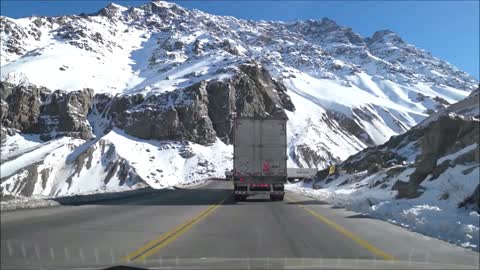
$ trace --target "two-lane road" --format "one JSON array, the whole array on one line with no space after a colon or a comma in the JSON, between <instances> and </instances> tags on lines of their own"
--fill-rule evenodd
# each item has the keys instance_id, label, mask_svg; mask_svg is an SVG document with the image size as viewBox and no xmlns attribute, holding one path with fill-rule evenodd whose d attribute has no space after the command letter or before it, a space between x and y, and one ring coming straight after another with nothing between
<instances>
[{"instance_id":1,"label":"two-lane road","mask_svg":"<svg viewBox=\"0 0 480 270\"><path fill-rule=\"evenodd\" d=\"M285 201L272 202L265 198L252 198L245 202L235 202L232 197L231 182L214 181L195 189L163 190L146 195L98 202L79 206L64 206L32 210L24 210L1 213L1 268L36 268L40 266L65 268L101 265L106 266L133 263L161 266L199 265L202 260L211 262L215 258L216 267L223 268L233 264L237 267L257 267L273 268L331 262L335 260L336 264L353 263L358 266L368 260L378 261L379 268L387 261L434 263L449 266L478 267L479 253L409 231L400 227L341 209L335 209L324 203L300 195L287 192ZM240 264L236 264L231 258L239 258ZM218 258L230 258L228 262Z\"/></svg>"}]
</instances>

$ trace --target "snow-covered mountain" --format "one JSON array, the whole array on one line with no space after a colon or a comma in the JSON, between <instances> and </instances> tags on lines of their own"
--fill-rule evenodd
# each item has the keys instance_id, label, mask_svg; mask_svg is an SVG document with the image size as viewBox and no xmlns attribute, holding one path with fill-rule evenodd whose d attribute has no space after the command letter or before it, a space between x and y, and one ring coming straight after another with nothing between
<instances>
[{"instance_id":1,"label":"snow-covered mountain","mask_svg":"<svg viewBox=\"0 0 480 270\"><path fill-rule=\"evenodd\" d=\"M478 81L451 65L404 41L396 34L388 30L378 31L371 37L363 37L329 19L289 22L253 21L212 15L196 10L189 10L168 2L155 1L138 7L125 7L112 3L97 13L55 17L33 17L17 19L0 17L1 51L2 193L56 195L149 184L154 187L167 186L177 182L222 175L225 169L231 167L231 112L244 116L283 114L288 115L289 166L324 168L328 163L342 161L366 147L384 143L393 135L402 134L434 112L466 97L478 86Z\"/></svg>"}]
</instances>

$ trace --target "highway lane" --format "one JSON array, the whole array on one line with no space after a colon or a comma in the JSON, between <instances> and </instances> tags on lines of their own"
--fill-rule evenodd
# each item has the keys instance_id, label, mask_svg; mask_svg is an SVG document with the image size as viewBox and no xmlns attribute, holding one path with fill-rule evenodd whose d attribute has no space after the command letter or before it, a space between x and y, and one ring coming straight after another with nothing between
<instances>
[{"instance_id":1,"label":"highway lane","mask_svg":"<svg viewBox=\"0 0 480 270\"><path fill-rule=\"evenodd\" d=\"M479 254L443 241L424 236L394 225L341 209L334 209L330 205L297 194L287 193L288 200L272 202L267 198L255 197L245 202L234 202L231 195L231 182L213 181L206 185L193 189L155 191L150 194L122 199L117 199L76 206L68 205L42 209L7 212L1 214L1 268L37 268L41 265L51 268L66 268L98 265L107 266L131 263L161 264L168 263L181 264L189 258L204 260L211 258L241 258L245 260L265 259L278 262L301 263L294 258L334 259L341 262L371 260L437 263L448 265L478 265Z\"/></svg>"}]
</instances>

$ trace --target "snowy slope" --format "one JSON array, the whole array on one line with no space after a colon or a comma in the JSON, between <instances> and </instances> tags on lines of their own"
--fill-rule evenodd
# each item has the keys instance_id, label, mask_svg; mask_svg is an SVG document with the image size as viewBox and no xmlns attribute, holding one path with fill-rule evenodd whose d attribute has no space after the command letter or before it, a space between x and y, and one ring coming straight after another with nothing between
<instances>
[{"instance_id":1,"label":"snowy slope","mask_svg":"<svg viewBox=\"0 0 480 270\"><path fill-rule=\"evenodd\" d=\"M382 145L366 149L350 157L338 166L335 175L327 176L326 170L320 173L315 182L291 184L286 187L295 192L299 192L315 198L387 221L427 235L439 238L478 251L480 238L480 140L480 116L478 112L480 103L478 88L468 97L434 114L404 134L391 139Z\"/></svg>"},{"instance_id":2,"label":"snowy slope","mask_svg":"<svg viewBox=\"0 0 480 270\"><path fill-rule=\"evenodd\" d=\"M480 106L478 106L480 102L480 89L478 88L472 92L468 97L444 109L438 111L433 114L425 119L420 123L420 126L426 126L433 121L437 120L440 117L446 115L455 115L468 118L480 118Z\"/></svg>"},{"instance_id":3,"label":"snowy slope","mask_svg":"<svg viewBox=\"0 0 480 270\"><path fill-rule=\"evenodd\" d=\"M476 210L458 208L458 204L471 194L478 184L480 171L478 166L457 166L449 170L434 181L426 181L424 186L426 190L422 196L414 199L395 199L396 192L389 190L396 180L408 181L408 174L413 172L413 168L406 169L398 176L388 178L386 172L380 172L369 176L364 172L353 175L344 175L327 184L322 183L323 189L312 189L312 184L299 183L287 185L287 189L324 201L339 207L345 207L353 211L367 214L372 217L381 219L417 232L445 240L464 247L479 251L480 215ZM470 168L474 168L469 174L465 175L461 172ZM377 182L386 185L382 188L374 187ZM351 181L352 177L357 177L356 181ZM457 181L460 176L463 181ZM349 182L342 185L345 181Z\"/></svg>"},{"instance_id":4,"label":"snowy slope","mask_svg":"<svg viewBox=\"0 0 480 270\"><path fill-rule=\"evenodd\" d=\"M0 17L1 80L16 85L34 85L69 92L90 87L95 94L103 93L107 96L135 100L172 93L176 95L185 89L202 81L215 82L230 82L241 72L239 67L254 60L267 70L279 84L283 85L295 108L291 109L284 108L290 120L288 126L289 166L325 168L329 163L338 163L366 147L384 143L391 137L405 132L433 113L469 95L472 90L478 87L478 81L455 67L404 41L391 31L378 31L371 37L363 37L329 19L288 22L273 22L242 20L226 16L216 16L196 10L188 10L172 3L154 1L141 6L131 8L112 3L95 14L52 17L32 17L16 19ZM97 140L87 146L83 143L59 139L52 142L44 142L26 138L26 134L7 137L7 142L2 144L2 150L7 149L12 161L8 172L15 174L0 177L10 179L10 193L18 193L19 189L11 189L16 175L39 159L59 143L64 146L52 151L65 151L56 155L63 157L75 148L96 148L92 153L99 164L73 174L76 168L66 164L50 175L61 174L57 184L42 188L32 188L35 194L72 193L95 189L112 188L121 182L95 183L84 180L86 189L72 187L75 179L86 179L96 176L105 180L108 163L99 162L105 158L99 143L115 146L116 159L128 164L140 179L155 187L172 185L176 182L223 174L223 170L231 166L228 160L232 146L218 140L211 145L187 144L177 141L144 141L127 134L118 127L106 134L97 131L98 120L105 126L111 125L106 118L97 119L90 112L86 126L93 128ZM149 148L155 161L174 165L159 172L154 167L143 168L141 164L149 164L150 160L141 155L130 155L121 151L126 144L140 152ZM186 148L195 155L186 159L177 155ZM4 101L2 92L2 111L14 105L12 100ZM159 150L163 144L170 145L170 150ZM20 146L14 151L9 151L15 143ZM154 105L167 108L170 103ZM143 110L148 111L153 107L143 106ZM212 118L204 123L213 123ZM25 155L23 159L14 155Z\"/></svg>"},{"instance_id":5,"label":"snowy slope","mask_svg":"<svg viewBox=\"0 0 480 270\"><path fill-rule=\"evenodd\" d=\"M226 169L231 169L231 147L219 141L208 147L192 143L166 142L140 140L125 134L121 131L114 129L101 138L90 141L65 137L36 145L27 149L18 148L14 151L10 151L9 158L2 162L0 168L2 181L1 186L4 195L29 196L33 195L54 196L60 196L98 192L128 190L148 185L155 188L163 188L201 180L211 177L222 177ZM31 135L16 135L8 138L4 149L12 149L14 145L19 145ZM38 174L41 181L34 182L28 181L37 176L33 174Z\"/></svg>"}]
</instances>

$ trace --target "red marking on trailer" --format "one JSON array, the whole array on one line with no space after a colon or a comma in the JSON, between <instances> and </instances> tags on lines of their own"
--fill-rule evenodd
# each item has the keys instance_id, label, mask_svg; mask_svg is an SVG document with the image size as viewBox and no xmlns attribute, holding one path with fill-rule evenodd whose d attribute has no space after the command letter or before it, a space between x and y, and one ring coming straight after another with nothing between
<instances>
[{"instance_id":1,"label":"red marking on trailer","mask_svg":"<svg viewBox=\"0 0 480 270\"><path fill-rule=\"evenodd\" d=\"M269 172L270 170L270 164L266 161L264 161L263 164L263 172Z\"/></svg>"}]
</instances>

